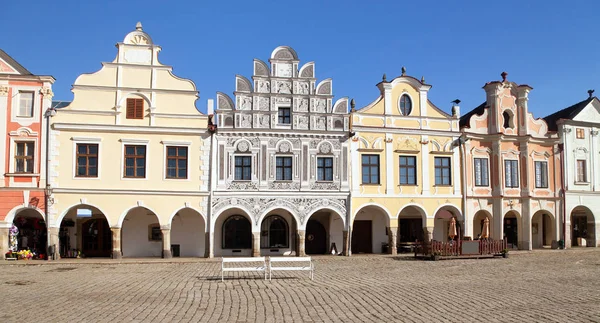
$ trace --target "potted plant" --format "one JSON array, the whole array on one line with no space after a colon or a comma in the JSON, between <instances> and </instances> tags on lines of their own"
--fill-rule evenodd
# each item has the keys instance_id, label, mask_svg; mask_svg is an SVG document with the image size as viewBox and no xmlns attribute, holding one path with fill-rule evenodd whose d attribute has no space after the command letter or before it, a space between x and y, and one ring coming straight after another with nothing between
<instances>
[{"instance_id":1,"label":"potted plant","mask_svg":"<svg viewBox=\"0 0 600 323\"><path fill-rule=\"evenodd\" d=\"M16 260L17 258L17 254L15 253L11 250L11 251L6 252L5 255L5 259L8 260Z\"/></svg>"},{"instance_id":2,"label":"potted plant","mask_svg":"<svg viewBox=\"0 0 600 323\"><path fill-rule=\"evenodd\" d=\"M431 260L436 261L440 260L441 254L441 252L439 251L433 251L431 255Z\"/></svg>"},{"instance_id":3,"label":"potted plant","mask_svg":"<svg viewBox=\"0 0 600 323\"><path fill-rule=\"evenodd\" d=\"M509 250L506 248L502 250L501 253L503 258L508 258L508 256Z\"/></svg>"}]
</instances>

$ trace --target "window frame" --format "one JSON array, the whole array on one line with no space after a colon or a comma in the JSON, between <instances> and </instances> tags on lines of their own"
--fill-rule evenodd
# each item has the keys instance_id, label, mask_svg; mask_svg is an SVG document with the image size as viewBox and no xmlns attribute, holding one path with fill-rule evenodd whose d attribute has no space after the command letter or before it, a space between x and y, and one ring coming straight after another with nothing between
<instances>
[{"instance_id":1,"label":"window frame","mask_svg":"<svg viewBox=\"0 0 600 323\"><path fill-rule=\"evenodd\" d=\"M334 160L332 156L319 156L318 155L316 165L317 163L317 182L333 182L334 178ZM331 179L327 179L327 170L330 169ZM331 161L331 165L327 167L326 163L327 159ZM319 165L319 161L323 161L323 166ZM320 176L323 175L322 177Z\"/></svg>"},{"instance_id":2,"label":"window frame","mask_svg":"<svg viewBox=\"0 0 600 323\"><path fill-rule=\"evenodd\" d=\"M144 101L146 101L142 98L127 98L126 101L126 110L125 117L126 119L135 120L143 120L144 118ZM134 102L132 107L133 111L130 118L130 106L130 102ZM141 102L141 106L137 105Z\"/></svg>"},{"instance_id":3,"label":"window frame","mask_svg":"<svg viewBox=\"0 0 600 323\"><path fill-rule=\"evenodd\" d=\"M520 186L519 175L519 160L517 159L505 159L504 162L504 187L507 188L519 188ZM508 180L509 174L508 169L510 164L510 175L511 177L510 182L510 186Z\"/></svg>"},{"instance_id":4,"label":"window frame","mask_svg":"<svg viewBox=\"0 0 600 323\"><path fill-rule=\"evenodd\" d=\"M36 142L32 140L18 140L18 139L14 141L14 150L12 155L13 163L13 173L23 175L32 175L36 173ZM18 155L18 144L24 144L24 155ZM18 166L19 160L23 160L23 171L18 171ZM29 159L31 166L31 171L28 171L27 162ZM32 155L28 156L28 152L33 149ZM29 145L31 145L31 149L28 149Z\"/></svg>"},{"instance_id":5,"label":"window frame","mask_svg":"<svg viewBox=\"0 0 600 323\"><path fill-rule=\"evenodd\" d=\"M361 181L362 185L381 185L381 179L380 154L361 154ZM373 176L372 171L374 167L376 167L377 173L377 182L372 182L372 178ZM364 171L367 166L369 170L368 177L369 178L368 182L365 182L365 176ZM364 163L364 157L369 157L368 164ZM371 158L376 157L377 163L372 163Z\"/></svg>"},{"instance_id":6,"label":"window frame","mask_svg":"<svg viewBox=\"0 0 600 323\"><path fill-rule=\"evenodd\" d=\"M290 240L289 225L286 219L281 216L273 214L265 217L262 221L261 225L260 244L260 248L263 249L279 248L283 249L285 248L289 248L290 244ZM281 221L285 225L283 230L285 239L285 244L272 244L271 241L272 234L271 234L273 222L272 220L276 220ZM268 226L265 231L265 226L269 225Z\"/></svg>"},{"instance_id":7,"label":"window frame","mask_svg":"<svg viewBox=\"0 0 600 323\"><path fill-rule=\"evenodd\" d=\"M585 159L576 159L576 182L579 183L588 183L587 168L587 160ZM580 175L580 163L581 163L583 171ZM583 176L583 179L579 176Z\"/></svg>"},{"instance_id":8,"label":"window frame","mask_svg":"<svg viewBox=\"0 0 600 323\"><path fill-rule=\"evenodd\" d=\"M278 125L291 125L291 107L283 106L285 107L278 107L278 115L277 113L278 119ZM287 116L286 113L285 113L287 110ZM284 121L287 120L287 122Z\"/></svg>"},{"instance_id":9,"label":"window frame","mask_svg":"<svg viewBox=\"0 0 600 323\"><path fill-rule=\"evenodd\" d=\"M417 172L418 168L417 163L417 156L411 155L400 155L398 160L399 162L399 185L408 185L413 186L418 185L417 177ZM409 176L408 174L410 169L414 170L413 171L413 183L409 183ZM406 183L402 182L403 178L402 177L402 171L403 167L406 171ZM410 159L414 160L414 161L413 165L408 165L408 159ZM403 165L401 160L405 158L407 162L407 164Z\"/></svg>"},{"instance_id":10,"label":"window frame","mask_svg":"<svg viewBox=\"0 0 600 323\"><path fill-rule=\"evenodd\" d=\"M167 144L165 147L165 179L180 180L187 180L189 177L189 152L190 150L188 146L180 145L171 145ZM176 176L169 176L169 160L173 158L176 162L175 168ZM179 174L180 169L179 164L179 160L185 160L185 177L180 177ZM177 155L175 156L169 156L169 148L175 148ZM184 157L179 155L179 149L184 149L186 153Z\"/></svg>"},{"instance_id":11,"label":"window frame","mask_svg":"<svg viewBox=\"0 0 600 323\"><path fill-rule=\"evenodd\" d=\"M402 93L399 99L398 106L399 111L402 116L409 116L412 112L412 98L406 93ZM408 109L406 106L407 102L408 104Z\"/></svg>"},{"instance_id":12,"label":"window frame","mask_svg":"<svg viewBox=\"0 0 600 323\"><path fill-rule=\"evenodd\" d=\"M490 186L489 175L489 158L485 157L474 157L473 166L474 182L474 186L479 187L488 187ZM478 185L477 166L477 165L479 161L480 173L479 179L479 183ZM485 165L481 165L484 161ZM485 177L483 176L484 174L485 172Z\"/></svg>"},{"instance_id":13,"label":"window frame","mask_svg":"<svg viewBox=\"0 0 600 323\"><path fill-rule=\"evenodd\" d=\"M221 229L221 249L224 250L247 249L252 249L252 224L249 219L242 215L233 214L227 217L223 222ZM225 227L229 221L237 221L241 219L246 221L248 225L248 241L246 245L246 243L234 245L226 245L226 240ZM241 236L237 233L242 230L235 230L233 237L238 237ZM234 240L235 243L239 242Z\"/></svg>"},{"instance_id":14,"label":"window frame","mask_svg":"<svg viewBox=\"0 0 600 323\"><path fill-rule=\"evenodd\" d=\"M585 129L583 128L576 128L576 139L585 139Z\"/></svg>"},{"instance_id":15,"label":"window frame","mask_svg":"<svg viewBox=\"0 0 600 323\"><path fill-rule=\"evenodd\" d=\"M235 155L234 158L234 181L251 181L252 179L252 155ZM249 167L249 174L248 178L244 178L244 170ZM241 178L237 178L237 170L239 166L241 169ZM237 161L239 157L242 161L242 165L238 165ZM248 165L245 165L244 162L245 160L249 160Z\"/></svg>"},{"instance_id":16,"label":"window frame","mask_svg":"<svg viewBox=\"0 0 600 323\"><path fill-rule=\"evenodd\" d=\"M452 186L452 162L451 157L440 156L436 156L434 159L434 180L435 186ZM438 183L438 170L441 172L439 177L442 182ZM442 162L441 166L436 164L438 160ZM444 176L444 170L447 170L448 172L447 176ZM448 165L443 165L443 161L448 161ZM447 180L447 184L446 182L445 178Z\"/></svg>"},{"instance_id":17,"label":"window frame","mask_svg":"<svg viewBox=\"0 0 600 323\"><path fill-rule=\"evenodd\" d=\"M142 180L148 178L148 145L139 143L123 143L123 156L122 179L129 179ZM144 156L144 176L142 177L136 175L138 166L136 166L137 161L138 157L134 157L134 167L133 165L134 172L134 176L127 176L127 152L126 154L127 147L144 147L145 151ZM138 156L136 155L128 155L131 156ZM137 148L136 151L137 154Z\"/></svg>"},{"instance_id":18,"label":"window frame","mask_svg":"<svg viewBox=\"0 0 600 323\"><path fill-rule=\"evenodd\" d=\"M19 118L33 118L35 115L34 110L36 97L35 95L35 91L27 90L18 90L18 97L17 101L18 105L16 108L16 117ZM31 100L28 113L27 115L21 114L21 108L22 110L21 104L23 97L24 94L31 95Z\"/></svg>"},{"instance_id":19,"label":"window frame","mask_svg":"<svg viewBox=\"0 0 600 323\"><path fill-rule=\"evenodd\" d=\"M534 161L534 164L535 188L540 188L544 189L549 188L548 171L548 162L546 161ZM538 180L538 166L541 167L541 171L539 181Z\"/></svg>"},{"instance_id":20,"label":"window frame","mask_svg":"<svg viewBox=\"0 0 600 323\"><path fill-rule=\"evenodd\" d=\"M275 180L278 181L293 181L294 176L293 171L293 156L275 156ZM285 173L286 169L289 169L290 173L290 178L286 179ZM279 178L278 168L282 168L282 178ZM285 159L286 161L289 157L290 163L289 167L285 165ZM278 160L281 159L283 164L280 167L278 164Z\"/></svg>"},{"instance_id":21,"label":"window frame","mask_svg":"<svg viewBox=\"0 0 600 323\"><path fill-rule=\"evenodd\" d=\"M100 155L99 157L100 149L100 144L97 142L75 142L75 172L74 177L79 178L98 178L100 169L99 165L100 163ZM89 158L95 156L96 160L96 175L89 175L89 168L90 170L89 162ZM86 174L84 175L80 175L79 172L80 165L79 160L80 157L86 157L86 166L85 164ZM79 145L83 145L87 146L87 153L82 156L79 152ZM89 153L90 146L96 146L96 154L94 155Z\"/></svg>"}]
</instances>

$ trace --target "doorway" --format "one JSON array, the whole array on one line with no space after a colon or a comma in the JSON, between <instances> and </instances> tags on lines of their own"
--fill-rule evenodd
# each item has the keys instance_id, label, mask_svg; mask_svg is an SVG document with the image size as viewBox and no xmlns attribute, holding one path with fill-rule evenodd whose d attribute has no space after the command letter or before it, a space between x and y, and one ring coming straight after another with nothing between
<instances>
[{"instance_id":1,"label":"doorway","mask_svg":"<svg viewBox=\"0 0 600 323\"><path fill-rule=\"evenodd\" d=\"M372 253L372 220L355 220L352 232L352 253Z\"/></svg>"},{"instance_id":2,"label":"doorway","mask_svg":"<svg viewBox=\"0 0 600 323\"><path fill-rule=\"evenodd\" d=\"M305 250L306 254L325 254L327 251L327 233L325 228L319 221L315 220L309 220L306 227Z\"/></svg>"},{"instance_id":3,"label":"doorway","mask_svg":"<svg viewBox=\"0 0 600 323\"><path fill-rule=\"evenodd\" d=\"M507 215L504 219L504 235L507 240L507 243L509 247L514 248L518 248L518 223L517 218L513 215Z\"/></svg>"},{"instance_id":4,"label":"doorway","mask_svg":"<svg viewBox=\"0 0 600 323\"><path fill-rule=\"evenodd\" d=\"M112 252L112 233L106 219L102 218L103 219L90 219L82 224L82 252L87 257L110 257Z\"/></svg>"}]
</instances>

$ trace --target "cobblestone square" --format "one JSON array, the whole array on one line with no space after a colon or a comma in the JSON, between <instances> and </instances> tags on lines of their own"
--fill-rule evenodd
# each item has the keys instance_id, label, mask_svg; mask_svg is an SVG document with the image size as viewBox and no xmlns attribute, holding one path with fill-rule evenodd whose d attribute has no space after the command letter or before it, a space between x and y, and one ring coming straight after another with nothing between
<instances>
[{"instance_id":1,"label":"cobblestone square","mask_svg":"<svg viewBox=\"0 0 600 323\"><path fill-rule=\"evenodd\" d=\"M501 258L476 260L416 261L407 256L394 257L388 256L316 257L315 280L311 281L306 272L276 272L272 281L265 281L257 274L228 274L225 282L220 281L220 259L177 259L167 262L160 259L125 259L121 261L84 259L75 261L33 262L3 262L0 266L0 294L3 300L0 322L330 322L600 322L600 249L572 249L512 253L508 259Z\"/></svg>"}]
</instances>

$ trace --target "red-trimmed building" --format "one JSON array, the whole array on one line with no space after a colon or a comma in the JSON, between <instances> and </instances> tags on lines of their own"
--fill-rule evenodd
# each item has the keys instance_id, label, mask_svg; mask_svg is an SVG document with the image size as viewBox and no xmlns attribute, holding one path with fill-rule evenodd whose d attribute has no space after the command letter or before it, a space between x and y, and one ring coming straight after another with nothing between
<instances>
[{"instance_id":1,"label":"red-trimmed building","mask_svg":"<svg viewBox=\"0 0 600 323\"><path fill-rule=\"evenodd\" d=\"M14 223L19 230L16 241L19 249L29 249L40 254L46 254L47 235L45 221L45 199L44 190L46 185L45 166L46 162L45 141L46 123L44 113L52 106L52 86L55 80L52 76L34 75L0 48L0 131L3 137L0 141L0 150L5 155L0 160L0 249L3 256L10 244L9 231Z\"/></svg>"}]
</instances>

